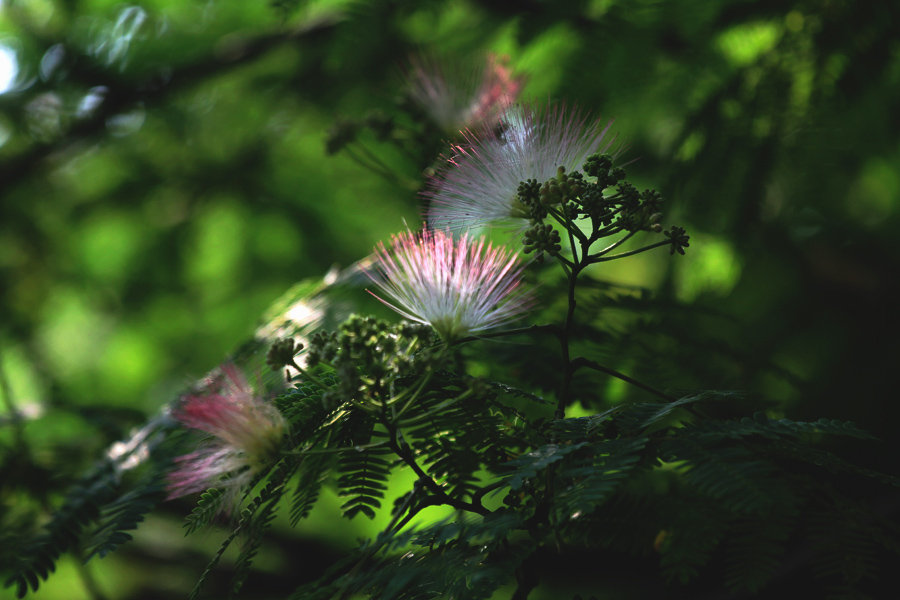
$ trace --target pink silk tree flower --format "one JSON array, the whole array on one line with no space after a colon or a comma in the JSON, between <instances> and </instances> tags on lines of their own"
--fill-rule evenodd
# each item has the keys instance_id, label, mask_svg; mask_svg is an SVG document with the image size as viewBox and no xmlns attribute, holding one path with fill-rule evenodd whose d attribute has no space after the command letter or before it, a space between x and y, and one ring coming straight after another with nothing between
<instances>
[{"instance_id":1,"label":"pink silk tree flower","mask_svg":"<svg viewBox=\"0 0 900 600\"><path fill-rule=\"evenodd\" d=\"M445 342L450 342L477 332L503 325L517 318L532 305L531 297L521 288L521 276L524 266L515 254L503 247L494 247L483 239L471 240L465 235L456 240L447 232L436 230L415 234L409 231L393 236L390 249L381 244L376 248L373 267L368 275L389 300L373 295L405 318L432 326Z\"/></svg>"},{"instance_id":2,"label":"pink silk tree flower","mask_svg":"<svg viewBox=\"0 0 900 600\"><path fill-rule=\"evenodd\" d=\"M501 116L515 101L523 85L523 78L515 76L505 62L490 54L485 64L475 67L465 64L450 64L432 58L416 57L411 60L411 67L407 75L410 96L443 131L454 135L467 128L495 126Z\"/></svg>"},{"instance_id":3,"label":"pink silk tree flower","mask_svg":"<svg viewBox=\"0 0 900 600\"><path fill-rule=\"evenodd\" d=\"M186 396L172 414L182 425L208 434L197 450L175 459L177 467L168 477L168 499L199 492L211 487L225 488L235 493L249 482L257 470L269 461L277 452L287 425L276 408L256 396L244 376L232 363L222 365L220 376L211 380L203 392Z\"/></svg>"},{"instance_id":4,"label":"pink silk tree flower","mask_svg":"<svg viewBox=\"0 0 900 600\"><path fill-rule=\"evenodd\" d=\"M437 229L465 230L494 223L514 228L523 227L528 216L517 200L518 185L530 178L542 182L556 176L560 166L569 171L581 169L589 155L608 152L615 140L614 136L607 136L612 122L603 123L574 108L558 105L544 107L518 106L507 111L499 128L483 128L464 132L464 141L451 147L451 156L444 166L429 182L423 195L429 202L427 216L430 226Z\"/></svg>"}]
</instances>

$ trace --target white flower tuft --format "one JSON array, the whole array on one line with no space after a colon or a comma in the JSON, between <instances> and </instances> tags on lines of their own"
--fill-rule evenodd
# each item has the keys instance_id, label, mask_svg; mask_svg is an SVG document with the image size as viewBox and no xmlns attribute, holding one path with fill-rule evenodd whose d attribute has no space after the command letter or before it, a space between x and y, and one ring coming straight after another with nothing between
<instances>
[{"instance_id":1,"label":"white flower tuft","mask_svg":"<svg viewBox=\"0 0 900 600\"><path fill-rule=\"evenodd\" d=\"M427 57L414 57L411 61L411 68L407 75L410 96L444 132L455 135L462 129L495 125L502 114L514 103L523 83L523 79L514 75L506 63L492 55L487 57L486 62L476 66L459 63L450 63Z\"/></svg>"},{"instance_id":2,"label":"white flower tuft","mask_svg":"<svg viewBox=\"0 0 900 600\"><path fill-rule=\"evenodd\" d=\"M445 341L452 341L476 332L506 324L521 315L531 304L531 297L522 291L520 278L524 267L516 255L502 247L494 247L483 239L471 240L465 235L455 241L449 233L439 230L415 234L408 232L393 236L390 249L380 243L376 250L372 280L390 300L386 300L372 293L382 302L406 318L432 326Z\"/></svg>"},{"instance_id":3,"label":"white flower tuft","mask_svg":"<svg viewBox=\"0 0 900 600\"><path fill-rule=\"evenodd\" d=\"M514 227L522 227L527 216L515 202L519 184L529 178L541 182L555 176L560 166L569 171L580 169L590 155L609 151L616 138L607 135L612 122L603 123L576 109L559 105L546 107L518 106L506 111L499 129L483 128L475 132L464 131L464 142L454 145L447 163L430 181L423 195L430 202L427 215L430 226L436 229L466 230L494 223Z\"/></svg>"}]
</instances>

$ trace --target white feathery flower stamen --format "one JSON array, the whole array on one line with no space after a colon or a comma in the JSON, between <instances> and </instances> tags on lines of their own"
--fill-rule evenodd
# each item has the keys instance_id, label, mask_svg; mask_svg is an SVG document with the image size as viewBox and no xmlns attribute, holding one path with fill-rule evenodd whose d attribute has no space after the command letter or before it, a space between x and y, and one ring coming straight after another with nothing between
<instances>
[{"instance_id":1,"label":"white feathery flower stamen","mask_svg":"<svg viewBox=\"0 0 900 600\"><path fill-rule=\"evenodd\" d=\"M390 249L381 244L376 249L372 280L390 300L374 296L407 319L432 326L445 341L452 341L473 333L506 324L521 315L531 304L531 297L522 290L520 278L524 267L517 256L505 248L492 246L483 239L471 240L465 235L455 241L449 233L439 230L416 234L408 232L393 236Z\"/></svg>"},{"instance_id":2,"label":"white feathery flower stamen","mask_svg":"<svg viewBox=\"0 0 900 600\"><path fill-rule=\"evenodd\" d=\"M430 180L424 195L429 202L428 223L434 229L466 230L492 223L515 227L523 226L527 215L515 204L519 184L529 178L541 182L556 176L560 166L569 171L581 169L589 155L608 152L616 138L608 135L612 121L605 123L593 119L578 109L557 105L544 107L518 106L506 111L499 130L487 128L464 132L464 141L452 147L451 156L444 167Z\"/></svg>"},{"instance_id":3,"label":"white feathery flower stamen","mask_svg":"<svg viewBox=\"0 0 900 600\"><path fill-rule=\"evenodd\" d=\"M432 57L419 56L411 59L411 68L407 75L410 96L442 130L453 135L465 128L494 125L507 108L513 104L523 84L522 78L514 75L504 61L490 54L481 65L445 62Z\"/></svg>"}]
</instances>

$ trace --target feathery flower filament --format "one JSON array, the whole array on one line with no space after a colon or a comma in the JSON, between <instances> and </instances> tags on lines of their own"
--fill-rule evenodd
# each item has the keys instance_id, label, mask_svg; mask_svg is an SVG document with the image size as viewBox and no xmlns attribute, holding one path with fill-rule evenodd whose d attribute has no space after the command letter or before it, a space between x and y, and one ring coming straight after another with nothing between
<instances>
[{"instance_id":1,"label":"feathery flower filament","mask_svg":"<svg viewBox=\"0 0 900 600\"><path fill-rule=\"evenodd\" d=\"M407 232L393 236L390 249L381 244L376 248L374 266L371 278L389 300L372 293L378 299L407 319L432 326L445 342L449 342L477 332L503 325L517 318L531 306L531 298L521 288L522 263L515 254L503 247L494 247L483 239L471 240L465 235L456 240L447 232L436 230L415 234Z\"/></svg>"},{"instance_id":2,"label":"feathery flower filament","mask_svg":"<svg viewBox=\"0 0 900 600\"><path fill-rule=\"evenodd\" d=\"M249 482L255 472L277 452L286 426L283 418L276 408L256 396L241 372L232 363L221 366L221 376L213 380L204 393L188 395L180 406L173 411L173 416L184 426L201 431L209 435L195 451L175 459L177 467L169 476L169 499L205 490L210 487L225 487L235 492Z\"/></svg>"},{"instance_id":3,"label":"feathery flower filament","mask_svg":"<svg viewBox=\"0 0 900 600\"><path fill-rule=\"evenodd\" d=\"M516 201L518 184L529 179L544 181L556 175L561 166L568 171L580 169L587 158L593 154L608 151L616 139L608 135L611 122L603 123L576 109L558 105L544 107L518 106L506 111L500 128L483 128L464 132L464 141L451 147L451 156L443 168L432 179L423 195L429 200L428 219L431 228L440 229L465 230L494 223L515 227L523 226L528 215Z\"/></svg>"},{"instance_id":4,"label":"feathery flower filament","mask_svg":"<svg viewBox=\"0 0 900 600\"><path fill-rule=\"evenodd\" d=\"M495 125L504 111L514 103L523 83L522 78L514 76L510 68L502 61L491 55L486 64L475 68L465 65L445 64L438 60L421 57L413 58L408 76L410 96L443 131L454 134L465 128Z\"/></svg>"}]
</instances>

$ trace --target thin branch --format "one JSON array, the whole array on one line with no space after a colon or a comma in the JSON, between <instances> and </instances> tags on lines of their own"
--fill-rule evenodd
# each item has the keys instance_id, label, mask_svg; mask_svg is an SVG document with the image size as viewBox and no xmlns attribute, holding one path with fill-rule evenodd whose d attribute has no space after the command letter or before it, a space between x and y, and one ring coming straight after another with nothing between
<instances>
[{"instance_id":1,"label":"thin branch","mask_svg":"<svg viewBox=\"0 0 900 600\"><path fill-rule=\"evenodd\" d=\"M381 161L374 159L372 153L367 151L362 145L358 144L356 146L362 151L362 155L359 154L349 145L344 148L344 152L355 162L363 168L368 170L381 177L393 185L400 187L408 187L400 178Z\"/></svg>"},{"instance_id":2,"label":"thin branch","mask_svg":"<svg viewBox=\"0 0 900 600\"><path fill-rule=\"evenodd\" d=\"M323 19L302 28L265 34L249 39L231 43L224 51L219 46L202 58L184 66L175 66L170 76L162 72L155 74L136 84L126 82L108 70L97 70L96 80L84 82L85 88L103 84L108 90L103 102L89 117L79 120L60 137L53 141L34 144L22 152L5 160L0 166L0 178L7 190L28 176L48 157L68 148L77 142L104 133L109 118L128 112L138 106L146 107L162 102L176 93L195 86L212 77L225 73L239 65L256 60L285 45L301 41L316 44L321 36L336 29L336 20ZM90 57L79 55L78 60L91 61Z\"/></svg>"},{"instance_id":3,"label":"thin branch","mask_svg":"<svg viewBox=\"0 0 900 600\"><path fill-rule=\"evenodd\" d=\"M574 267L569 277L567 294L568 306L565 323L562 334L559 338L564 366L563 380L554 417L560 419L564 418L566 405L568 401L569 389L574 371L571 364L569 345L569 340L574 324L574 314L576 306L575 291L578 275L584 263L582 263Z\"/></svg>"},{"instance_id":4,"label":"thin branch","mask_svg":"<svg viewBox=\"0 0 900 600\"><path fill-rule=\"evenodd\" d=\"M599 262L598 260L594 260L606 254L621 245L634 235L635 231L632 231L627 234L618 240L595 254L592 255L587 259L591 262Z\"/></svg>"},{"instance_id":5,"label":"thin branch","mask_svg":"<svg viewBox=\"0 0 900 600\"><path fill-rule=\"evenodd\" d=\"M634 255L653 249L664 246L670 245L673 243L669 240L665 240L631 251L625 252L610 256L603 256L595 255L589 259L589 263L594 263L614 260ZM622 240L624 241L628 236Z\"/></svg>"},{"instance_id":6,"label":"thin branch","mask_svg":"<svg viewBox=\"0 0 900 600\"><path fill-rule=\"evenodd\" d=\"M395 524L395 531L400 531L423 509L432 506L438 506L443 504L443 500L436 496L429 496L409 509L409 513Z\"/></svg>"},{"instance_id":7,"label":"thin branch","mask_svg":"<svg viewBox=\"0 0 900 600\"><path fill-rule=\"evenodd\" d=\"M488 515L491 511L479 504L478 505L453 498L419 466L409 446L398 442L396 428L391 424L385 423L390 433L389 440L391 448L416 474L425 486L438 498L444 503L457 509L484 515Z\"/></svg>"},{"instance_id":8,"label":"thin branch","mask_svg":"<svg viewBox=\"0 0 900 600\"><path fill-rule=\"evenodd\" d=\"M659 390L615 370L583 357L580 357L573 360L571 364L573 374L578 368L585 367L610 375L671 402L676 401L677 399Z\"/></svg>"},{"instance_id":9,"label":"thin branch","mask_svg":"<svg viewBox=\"0 0 900 600\"><path fill-rule=\"evenodd\" d=\"M516 568L515 573L517 585L510 600L527 600L530 592L536 588L539 583L539 565L537 557L537 550L530 555Z\"/></svg>"},{"instance_id":10,"label":"thin branch","mask_svg":"<svg viewBox=\"0 0 900 600\"><path fill-rule=\"evenodd\" d=\"M300 456L319 454L338 454L347 451L348 448L344 447L338 448L327 448L319 449L297 450L287 450L279 452L281 455ZM353 446L352 449L358 451L366 450L383 446L388 443L387 440L380 441L367 444Z\"/></svg>"},{"instance_id":11,"label":"thin branch","mask_svg":"<svg viewBox=\"0 0 900 600\"><path fill-rule=\"evenodd\" d=\"M507 485L509 483L505 480L499 480L485 486L486 487L481 488L472 495L472 501L480 504L485 495L491 492L501 488Z\"/></svg>"}]
</instances>

